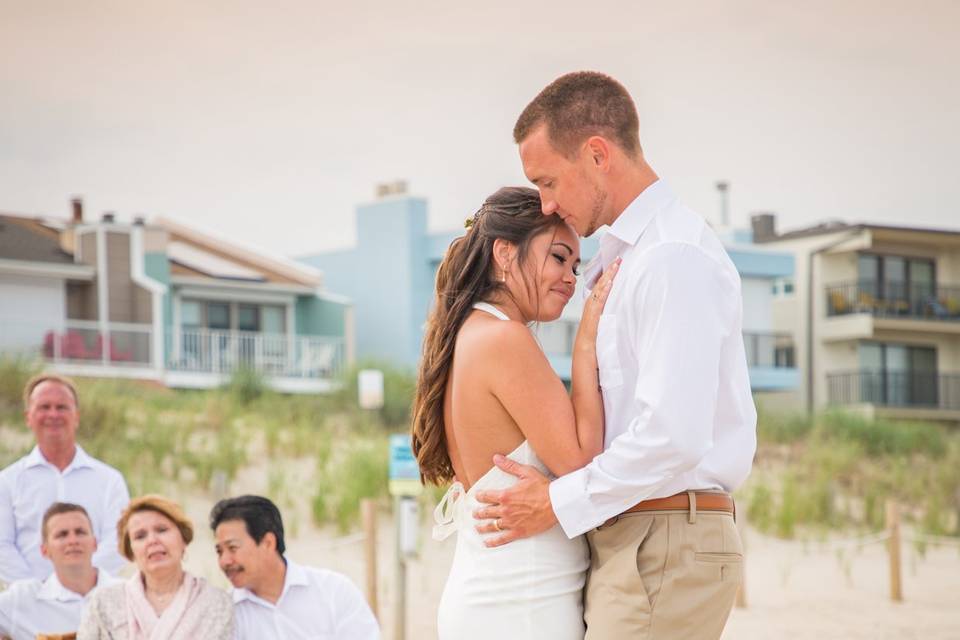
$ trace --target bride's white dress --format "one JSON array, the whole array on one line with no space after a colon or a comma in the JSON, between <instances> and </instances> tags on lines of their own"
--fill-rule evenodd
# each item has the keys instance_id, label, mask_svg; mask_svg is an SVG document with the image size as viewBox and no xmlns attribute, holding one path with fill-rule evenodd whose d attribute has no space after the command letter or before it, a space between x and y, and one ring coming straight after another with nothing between
<instances>
[{"instance_id":1,"label":"bride's white dress","mask_svg":"<svg viewBox=\"0 0 960 640\"><path fill-rule=\"evenodd\" d=\"M435 509L434 539L441 540L457 532L456 549L450 573L439 605L438 632L440 640L506 640L519 639L582 640L584 636L582 593L590 553L582 536L570 540L558 525L539 535L514 541L504 546L489 548L484 545L483 540L499 534L479 534L472 512L481 506L475 497L477 491L504 489L516 483L518 479L494 466L466 492L460 482L455 482ZM508 457L522 464L533 466L545 474L550 474L525 440ZM477 306L504 319L499 310Z\"/></svg>"}]
</instances>

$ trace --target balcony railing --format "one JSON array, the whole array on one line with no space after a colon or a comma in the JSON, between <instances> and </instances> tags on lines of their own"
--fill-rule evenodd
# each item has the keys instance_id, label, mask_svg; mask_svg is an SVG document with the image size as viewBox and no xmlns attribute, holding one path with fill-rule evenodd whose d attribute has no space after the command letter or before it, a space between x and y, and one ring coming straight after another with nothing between
<instances>
[{"instance_id":1,"label":"balcony railing","mask_svg":"<svg viewBox=\"0 0 960 640\"><path fill-rule=\"evenodd\" d=\"M788 334L780 333L770 333L744 332L743 337L748 366L753 367L795 368L795 355L792 337Z\"/></svg>"},{"instance_id":2,"label":"balcony railing","mask_svg":"<svg viewBox=\"0 0 960 640\"><path fill-rule=\"evenodd\" d=\"M316 336L298 336L239 331L200 329L184 329L168 333L168 369L182 372L228 374L242 368L248 368L269 376L305 378L332 378L339 374L343 366L345 353L344 341L339 338Z\"/></svg>"},{"instance_id":3,"label":"balcony railing","mask_svg":"<svg viewBox=\"0 0 960 640\"><path fill-rule=\"evenodd\" d=\"M796 368L794 346L792 338L789 334L768 332L745 332L743 336L748 366L753 367ZM545 352L549 355L571 356L578 324L574 321L562 320L541 325L537 329L537 336Z\"/></svg>"},{"instance_id":4,"label":"balcony railing","mask_svg":"<svg viewBox=\"0 0 960 640\"><path fill-rule=\"evenodd\" d=\"M218 374L229 374L241 368L249 368L268 376L314 379L330 379L341 373L345 356L345 343L341 338L318 336L296 336L223 330L183 329L165 334L166 369L172 371ZM41 359L51 364L81 365L106 369L154 367L152 325L69 320L53 325L45 325L18 319L0 318L0 353ZM101 375L111 375L105 369Z\"/></svg>"},{"instance_id":5,"label":"balcony railing","mask_svg":"<svg viewBox=\"0 0 960 640\"><path fill-rule=\"evenodd\" d=\"M152 361L152 326L147 324L115 323L101 324L95 321L67 320L55 325L46 325L15 319L2 319L0 323L0 352L40 358L51 363L94 365L114 367L139 367L150 366Z\"/></svg>"},{"instance_id":6,"label":"balcony railing","mask_svg":"<svg viewBox=\"0 0 960 640\"><path fill-rule=\"evenodd\" d=\"M865 403L881 406L894 407L960 410L960 374L952 373L892 371L886 370L862 370L827 374L829 404L840 405Z\"/></svg>"},{"instance_id":7,"label":"balcony railing","mask_svg":"<svg viewBox=\"0 0 960 640\"><path fill-rule=\"evenodd\" d=\"M946 286L935 286L918 283L881 283L874 281L859 281L827 286L826 290L827 316L833 316L857 313L867 313L880 317L893 317L911 319L924 319L948 321L960 321L960 287Z\"/></svg>"}]
</instances>

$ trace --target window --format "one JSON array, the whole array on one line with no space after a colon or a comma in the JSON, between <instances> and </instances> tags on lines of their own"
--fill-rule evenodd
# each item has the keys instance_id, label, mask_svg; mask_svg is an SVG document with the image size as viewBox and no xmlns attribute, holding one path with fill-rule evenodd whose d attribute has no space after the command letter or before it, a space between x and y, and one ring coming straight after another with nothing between
<instances>
[{"instance_id":1,"label":"window","mask_svg":"<svg viewBox=\"0 0 960 640\"><path fill-rule=\"evenodd\" d=\"M912 309L924 304L935 294L935 262L931 259L887 255L862 254L858 255L858 285L861 292L874 298L896 303L890 310L901 313L907 313Z\"/></svg>"},{"instance_id":2,"label":"window","mask_svg":"<svg viewBox=\"0 0 960 640\"><path fill-rule=\"evenodd\" d=\"M861 372L861 397L864 402L896 406L937 405L938 400L936 352L935 347L927 347L885 343L864 342L859 345L859 356Z\"/></svg>"},{"instance_id":3,"label":"window","mask_svg":"<svg viewBox=\"0 0 960 640\"><path fill-rule=\"evenodd\" d=\"M772 292L774 296L783 296L792 295L794 291L794 284L792 278L778 278L773 281Z\"/></svg>"},{"instance_id":4,"label":"window","mask_svg":"<svg viewBox=\"0 0 960 640\"><path fill-rule=\"evenodd\" d=\"M255 332L260 330L260 320L259 307L255 305L241 304L238 307L238 329L242 331L248 331Z\"/></svg>"},{"instance_id":5,"label":"window","mask_svg":"<svg viewBox=\"0 0 960 640\"><path fill-rule=\"evenodd\" d=\"M207 318L206 316L206 326L211 329L224 330L228 330L232 327L230 319L231 315L230 303L212 302L208 302L206 305Z\"/></svg>"}]
</instances>

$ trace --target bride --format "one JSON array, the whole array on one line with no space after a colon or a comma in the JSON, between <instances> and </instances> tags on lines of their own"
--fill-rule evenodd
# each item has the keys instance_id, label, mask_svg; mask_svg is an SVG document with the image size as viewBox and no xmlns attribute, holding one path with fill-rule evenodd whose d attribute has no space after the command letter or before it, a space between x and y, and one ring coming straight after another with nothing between
<instances>
[{"instance_id":1,"label":"bride","mask_svg":"<svg viewBox=\"0 0 960 640\"><path fill-rule=\"evenodd\" d=\"M573 294L580 260L578 235L557 215L543 215L537 190L511 186L495 192L466 224L467 233L452 242L437 273L435 303L427 324L414 407L412 444L425 483L452 484L435 512L434 538L443 539L455 531L458 535L455 556L439 606L438 631L441 640L536 638L583 640L582 594L589 557L583 538L568 539L558 525L545 533L491 549L483 541L492 534L479 533L471 513L480 506L474 498L475 491L506 488L517 480L492 465L493 455L510 451L509 458L557 477L585 465L603 449L603 411L598 381L595 341L598 322L619 263L608 268L587 299L574 343L570 396L553 370L526 323L556 320Z\"/></svg>"}]
</instances>

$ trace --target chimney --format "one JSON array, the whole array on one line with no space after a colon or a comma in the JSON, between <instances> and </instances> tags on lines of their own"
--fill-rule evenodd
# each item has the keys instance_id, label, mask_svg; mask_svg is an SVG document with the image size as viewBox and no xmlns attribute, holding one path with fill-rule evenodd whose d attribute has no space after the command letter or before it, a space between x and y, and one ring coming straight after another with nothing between
<instances>
[{"instance_id":1,"label":"chimney","mask_svg":"<svg viewBox=\"0 0 960 640\"><path fill-rule=\"evenodd\" d=\"M774 213L763 212L755 214L751 216L751 224L754 242L763 242L775 239L777 237L776 226L776 217Z\"/></svg>"},{"instance_id":2,"label":"chimney","mask_svg":"<svg viewBox=\"0 0 960 640\"><path fill-rule=\"evenodd\" d=\"M728 228L730 223L729 218L729 206L728 197L729 183L725 181L717 181L716 187L720 195L721 221L721 228Z\"/></svg>"},{"instance_id":3,"label":"chimney","mask_svg":"<svg viewBox=\"0 0 960 640\"><path fill-rule=\"evenodd\" d=\"M102 216L102 222L105 223L111 224L115 222L115 212L105 212Z\"/></svg>"},{"instance_id":4,"label":"chimney","mask_svg":"<svg viewBox=\"0 0 960 640\"><path fill-rule=\"evenodd\" d=\"M83 201L81 197L75 197L71 199L72 211L72 220L73 224L81 224L83 221Z\"/></svg>"},{"instance_id":5,"label":"chimney","mask_svg":"<svg viewBox=\"0 0 960 640\"><path fill-rule=\"evenodd\" d=\"M376 198L382 198L393 195L402 195L407 193L407 182L403 180L397 180L393 182L380 183L375 186Z\"/></svg>"}]
</instances>

